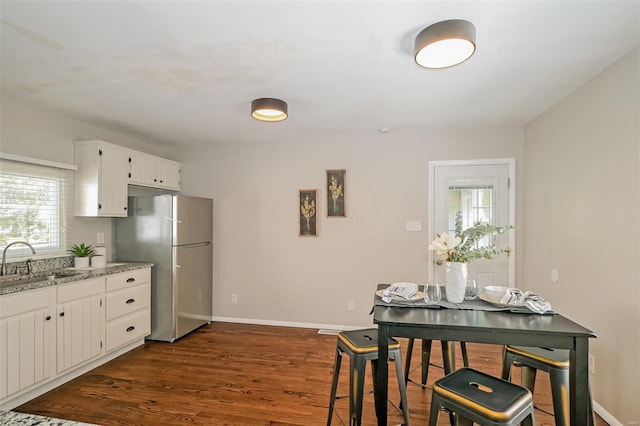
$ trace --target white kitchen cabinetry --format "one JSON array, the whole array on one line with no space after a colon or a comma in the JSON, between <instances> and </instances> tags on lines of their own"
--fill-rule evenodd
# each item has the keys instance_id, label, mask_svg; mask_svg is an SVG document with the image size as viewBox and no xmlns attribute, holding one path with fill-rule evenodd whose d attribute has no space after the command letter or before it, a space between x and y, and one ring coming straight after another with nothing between
<instances>
[{"instance_id":1,"label":"white kitchen cabinetry","mask_svg":"<svg viewBox=\"0 0 640 426\"><path fill-rule=\"evenodd\" d=\"M0 296L0 410L11 409L140 345L150 333L150 291L151 267L145 267L124 272Z\"/></svg>"},{"instance_id":2,"label":"white kitchen cabinetry","mask_svg":"<svg viewBox=\"0 0 640 426\"><path fill-rule=\"evenodd\" d=\"M98 140L91 141L79 141L74 143L75 161L78 168L75 174L75 216L127 217L128 152L128 151L121 147Z\"/></svg>"},{"instance_id":3,"label":"white kitchen cabinetry","mask_svg":"<svg viewBox=\"0 0 640 426\"><path fill-rule=\"evenodd\" d=\"M106 353L111 351L150 334L150 269L142 269L108 276L106 282L106 309L105 313L106 325Z\"/></svg>"},{"instance_id":4,"label":"white kitchen cabinetry","mask_svg":"<svg viewBox=\"0 0 640 426\"><path fill-rule=\"evenodd\" d=\"M180 190L180 163L170 160L136 151L129 151L129 184L175 190Z\"/></svg>"},{"instance_id":5,"label":"white kitchen cabinetry","mask_svg":"<svg viewBox=\"0 0 640 426\"><path fill-rule=\"evenodd\" d=\"M0 400L49 380L55 373L53 367L53 349L55 345L54 310L52 306L53 298L53 290L49 288L0 297Z\"/></svg>"},{"instance_id":6,"label":"white kitchen cabinetry","mask_svg":"<svg viewBox=\"0 0 640 426\"><path fill-rule=\"evenodd\" d=\"M102 294L104 290L105 278L96 278L63 285L57 288L57 305L56 309L57 321L57 373L62 373L102 354L104 326L102 303Z\"/></svg>"}]
</instances>

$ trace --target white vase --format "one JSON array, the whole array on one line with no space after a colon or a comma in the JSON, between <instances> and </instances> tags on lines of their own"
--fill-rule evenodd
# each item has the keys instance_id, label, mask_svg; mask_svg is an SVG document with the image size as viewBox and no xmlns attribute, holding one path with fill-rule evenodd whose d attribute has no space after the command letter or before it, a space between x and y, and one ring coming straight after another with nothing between
<instances>
[{"instance_id":1,"label":"white vase","mask_svg":"<svg viewBox=\"0 0 640 426\"><path fill-rule=\"evenodd\" d=\"M453 262L446 262L446 279L445 283L446 297L447 301L454 303L462 303L464 300L465 291L468 277L468 272L467 263Z\"/></svg>"},{"instance_id":2,"label":"white vase","mask_svg":"<svg viewBox=\"0 0 640 426\"><path fill-rule=\"evenodd\" d=\"M89 257L74 257L74 267L79 268L88 268L89 266Z\"/></svg>"}]
</instances>

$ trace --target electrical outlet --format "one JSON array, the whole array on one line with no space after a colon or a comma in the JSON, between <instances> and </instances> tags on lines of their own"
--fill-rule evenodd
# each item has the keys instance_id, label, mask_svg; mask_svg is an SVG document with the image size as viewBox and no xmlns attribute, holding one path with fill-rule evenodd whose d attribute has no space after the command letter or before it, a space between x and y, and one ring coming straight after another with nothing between
<instances>
[{"instance_id":1,"label":"electrical outlet","mask_svg":"<svg viewBox=\"0 0 640 426\"><path fill-rule=\"evenodd\" d=\"M589 368L589 372L592 374L595 374L595 357L591 354L589 354L588 361Z\"/></svg>"},{"instance_id":2,"label":"electrical outlet","mask_svg":"<svg viewBox=\"0 0 640 426\"><path fill-rule=\"evenodd\" d=\"M99 244L104 244L105 241L104 236L104 232L98 232L96 236L96 243Z\"/></svg>"},{"instance_id":3,"label":"electrical outlet","mask_svg":"<svg viewBox=\"0 0 640 426\"><path fill-rule=\"evenodd\" d=\"M238 304L238 295L236 294L232 294L231 297L231 303L234 304Z\"/></svg>"},{"instance_id":4,"label":"electrical outlet","mask_svg":"<svg viewBox=\"0 0 640 426\"><path fill-rule=\"evenodd\" d=\"M347 304L347 311L351 312L355 311L355 303L352 301L348 301Z\"/></svg>"}]
</instances>

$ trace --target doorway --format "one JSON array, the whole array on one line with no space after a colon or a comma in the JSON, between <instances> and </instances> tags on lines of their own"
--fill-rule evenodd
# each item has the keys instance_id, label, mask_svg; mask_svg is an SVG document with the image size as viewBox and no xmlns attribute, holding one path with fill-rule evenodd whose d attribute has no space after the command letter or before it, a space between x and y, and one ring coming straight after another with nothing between
<instances>
[{"instance_id":1,"label":"doorway","mask_svg":"<svg viewBox=\"0 0 640 426\"><path fill-rule=\"evenodd\" d=\"M484 159L480 160L429 161L429 203L428 244L435 239L437 234L445 232L453 235L455 227L455 217L458 212L462 212L463 230L479 221L497 226L508 226L515 223L515 159ZM469 278L476 279L479 288L489 285L515 286L515 256L502 254L491 260L480 259L469 263ZM433 252L429 249L429 280L444 284L446 265L437 263ZM501 235L486 237L482 244L494 243L499 248L515 247L515 233L511 231Z\"/></svg>"}]
</instances>

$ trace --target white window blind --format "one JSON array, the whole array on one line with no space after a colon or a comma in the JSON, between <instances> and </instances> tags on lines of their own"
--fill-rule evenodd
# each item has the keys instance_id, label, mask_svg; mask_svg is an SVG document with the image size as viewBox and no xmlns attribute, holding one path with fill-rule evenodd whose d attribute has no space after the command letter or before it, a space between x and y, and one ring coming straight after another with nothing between
<instances>
[{"instance_id":1,"label":"white window blind","mask_svg":"<svg viewBox=\"0 0 640 426\"><path fill-rule=\"evenodd\" d=\"M35 249L38 255L62 255L67 253L67 221L72 212L71 200L73 176L71 170L0 159L0 247L4 247L14 241L28 241ZM14 245L7 250L7 258L33 257L26 245Z\"/></svg>"}]
</instances>

